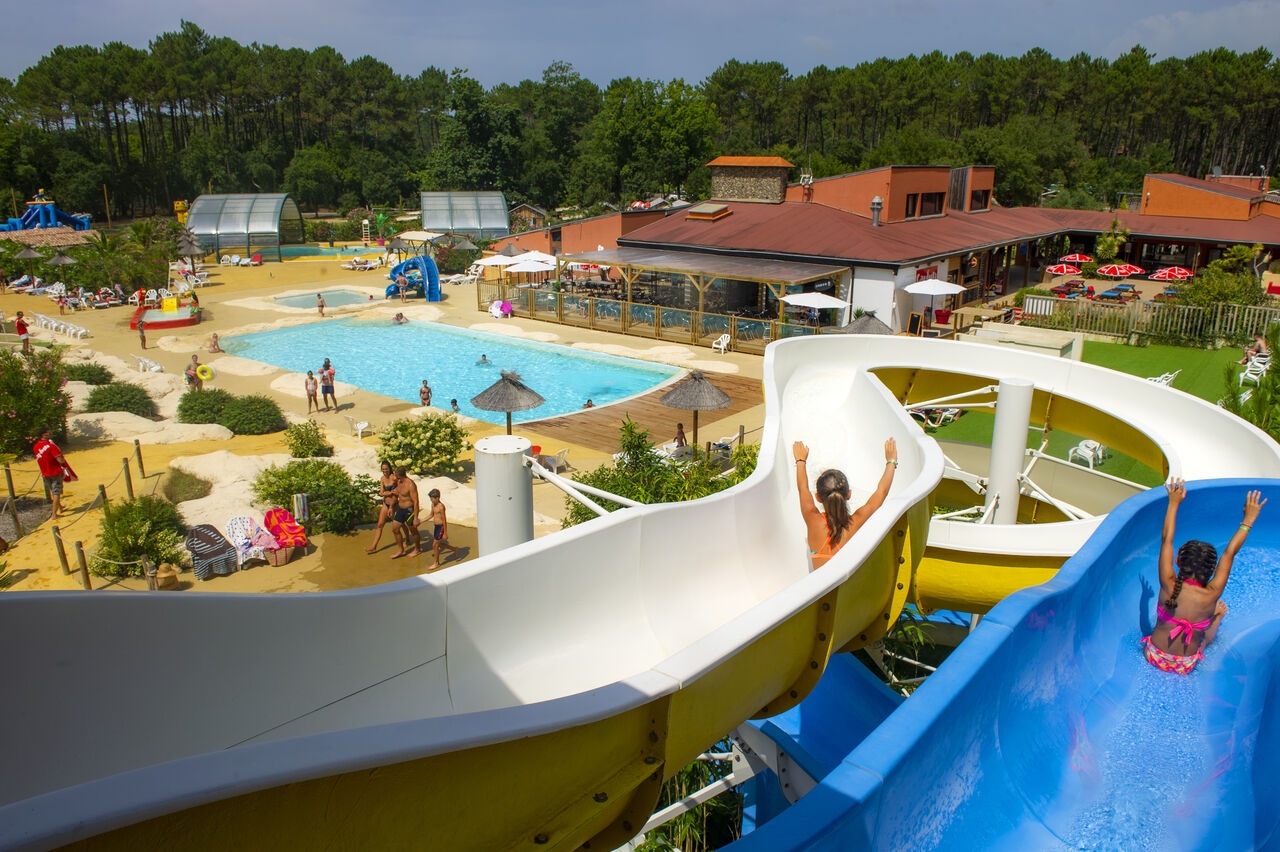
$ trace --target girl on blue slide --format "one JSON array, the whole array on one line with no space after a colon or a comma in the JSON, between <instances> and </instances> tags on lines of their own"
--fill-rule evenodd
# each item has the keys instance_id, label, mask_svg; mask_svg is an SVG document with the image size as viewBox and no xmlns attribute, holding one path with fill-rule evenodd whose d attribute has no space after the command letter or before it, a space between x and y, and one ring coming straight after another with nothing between
<instances>
[{"instance_id":1,"label":"girl on blue slide","mask_svg":"<svg viewBox=\"0 0 1280 852\"><path fill-rule=\"evenodd\" d=\"M1213 641L1228 607L1220 599L1230 574L1235 556L1244 543L1265 501L1257 490L1247 493L1241 522L1220 558L1212 544L1192 539L1179 547L1175 560L1173 544L1178 506L1186 496L1185 482L1175 478L1167 484L1168 504L1163 528L1159 564L1161 601L1156 610L1157 624L1151 635L1142 639L1146 659L1154 666L1166 672L1189 674L1203 658L1203 648Z\"/></svg>"}]
</instances>

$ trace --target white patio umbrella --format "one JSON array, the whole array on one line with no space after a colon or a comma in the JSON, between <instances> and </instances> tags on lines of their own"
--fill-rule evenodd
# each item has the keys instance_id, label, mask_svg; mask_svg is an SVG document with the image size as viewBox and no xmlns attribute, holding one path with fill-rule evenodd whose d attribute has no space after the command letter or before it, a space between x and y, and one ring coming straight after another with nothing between
<instances>
[{"instance_id":1,"label":"white patio umbrella","mask_svg":"<svg viewBox=\"0 0 1280 852\"><path fill-rule=\"evenodd\" d=\"M558 261L555 256L535 250L532 250L516 256L516 259L520 261L539 261L554 264Z\"/></svg>"},{"instance_id":2,"label":"white patio umbrella","mask_svg":"<svg viewBox=\"0 0 1280 852\"><path fill-rule=\"evenodd\" d=\"M512 257L501 255L493 255L493 256L482 258L476 261L474 265L485 266L506 266L520 262Z\"/></svg>"},{"instance_id":3,"label":"white patio umbrella","mask_svg":"<svg viewBox=\"0 0 1280 852\"><path fill-rule=\"evenodd\" d=\"M835 297L826 294L814 292L783 295L781 299L785 303L795 306L821 309L842 308L847 306L845 302Z\"/></svg>"},{"instance_id":4,"label":"white patio umbrella","mask_svg":"<svg viewBox=\"0 0 1280 852\"><path fill-rule=\"evenodd\" d=\"M540 260L522 259L517 262L504 267L506 272L517 272L521 273L530 272L543 272L554 271L556 267L555 263L550 263Z\"/></svg>"},{"instance_id":5,"label":"white patio umbrella","mask_svg":"<svg viewBox=\"0 0 1280 852\"><path fill-rule=\"evenodd\" d=\"M940 295L951 295L962 292L967 288L960 285L934 278L930 278L915 282L906 286L903 291L916 295L925 295L930 297L930 308L933 308L933 299Z\"/></svg>"},{"instance_id":6,"label":"white patio umbrella","mask_svg":"<svg viewBox=\"0 0 1280 852\"><path fill-rule=\"evenodd\" d=\"M435 240L444 235L439 233L419 230L420 231L409 231L403 232L397 235L400 239L413 242L426 242Z\"/></svg>"}]
</instances>

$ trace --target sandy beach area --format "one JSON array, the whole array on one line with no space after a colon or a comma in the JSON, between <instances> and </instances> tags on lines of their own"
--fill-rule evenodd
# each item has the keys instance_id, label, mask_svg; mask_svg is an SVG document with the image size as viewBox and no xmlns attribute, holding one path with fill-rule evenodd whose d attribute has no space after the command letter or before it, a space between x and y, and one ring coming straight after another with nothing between
<instances>
[{"instance_id":1,"label":"sandy beach area","mask_svg":"<svg viewBox=\"0 0 1280 852\"><path fill-rule=\"evenodd\" d=\"M333 258L237 267L206 265L211 285L198 290L204 316L198 326L148 333L145 353L129 323L132 307L77 312L71 321L91 331L83 340L33 327L33 338L67 346L66 361L102 363L121 380L142 384L157 402L162 422L125 415L71 415L64 452L80 478L66 487L61 533L73 572L63 574L48 520L18 540L0 559L16 574L15 590L80 589L72 543L79 540L90 553L96 540L101 508L79 511L94 503L101 483L110 501L126 498L122 459L129 458L135 494L156 492L170 468L193 473L214 483L210 496L178 505L188 524L210 523L220 529L233 514L250 514L260 521L264 508L251 505L247 485L260 469L289 459L281 435L231 436L219 427L178 425L172 419L185 384L181 373L194 353L218 371L213 385L237 394L258 393L275 398L290 421L307 419L301 375L259 362L206 351L211 333L226 336L350 316L389 318L401 310L409 318L725 374L760 379L763 359L754 355L714 353L708 349L522 319L495 321L477 306L475 285L445 285L441 303L381 299L386 282L383 273L344 270ZM301 592L349 589L421 574L431 563L431 556L391 560L395 547L388 528L379 554L366 555L371 526L349 535L315 535L309 552L280 567L264 565L206 581L193 580L189 570L180 576L182 589L224 592ZM377 474L375 431L387 423L428 409L338 382L339 411L311 415L326 428L337 461L352 473ZM460 457L458 470L443 477L416 477L421 493L438 486L449 511L451 542L461 548L458 559L446 562L442 570L476 555L473 457L469 450ZM567 447L573 474L610 462L612 453L537 433L537 423L517 424L516 431L551 453ZM275 302L278 296L309 294L334 287L375 295L373 302L328 308L323 320L314 308L292 308ZM562 492L547 483L534 482L535 536L555 534L565 509ZM721 419L707 411L701 426L709 436L759 428L763 420L762 404ZM16 311L57 316L57 306L45 296L0 294L0 310L10 331ZM15 490L20 494L34 483L35 463L28 454L12 463ZM94 589L145 589L142 578L113 581L92 575ZM504 431L504 427L466 418L470 441ZM162 364L164 373L140 372L134 355ZM335 353L335 363L378 354L374 338L367 353ZM82 407L88 388L70 383L74 407ZM146 476L141 476L133 459L135 437L141 444ZM347 418L370 423L362 438L354 435Z\"/></svg>"}]
</instances>

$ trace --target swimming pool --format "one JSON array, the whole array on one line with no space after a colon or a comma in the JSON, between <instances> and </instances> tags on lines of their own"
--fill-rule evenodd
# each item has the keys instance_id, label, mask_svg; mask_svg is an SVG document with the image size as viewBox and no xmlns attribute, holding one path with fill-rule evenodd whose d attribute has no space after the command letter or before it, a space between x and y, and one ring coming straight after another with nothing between
<instances>
[{"instance_id":1,"label":"swimming pool","mask_svg":"<svg viewBox=\"0 0 1280 852\"><path fill-rule=\"evenodd\" d=\"M355 291L342 289L316 291L324 297L327 307L336 307L369 302L369 295ZM274 301L287 307L316 309L316 292L296 295L276 297Z\"/></svg>"},{"instance_id":2,"label":"swimming pool","mask_svg":"<svg viewBox=\"0 0 1280 852\"><path fill-rule=\"evenodd\" d=\"M505 423L505 414L474 409L469 400L499 379L501 369L516 370L528 386L546 398L546 403L532 410L512 413L516 423L578 411L588 398L598 406L643 393L683 372L675 367L460 329L449 326L414 321L400 326L388 320L367 320L354 318L222 338L221 345L226 352L302 373L317 369L325 357L331 358L339 381L417 405L422 379L430 381L435 407L447 409L450 398L457 398L461 413L491 423ZM482 354L491 364L476 366Z\"/></svg>"},{"instance_id":3,"label":"swimming pool","mask_svg":"<svg viewBox=\"0 0 1280 852\"><path fill-rule=\"evenodd\" d=\"M365 254L380 254L385 252L385 247L355 245L357 246L341 246L296 245L292 246L280 246L281 256L285 258L349 256Z\"/></svg>"}]
</instances>

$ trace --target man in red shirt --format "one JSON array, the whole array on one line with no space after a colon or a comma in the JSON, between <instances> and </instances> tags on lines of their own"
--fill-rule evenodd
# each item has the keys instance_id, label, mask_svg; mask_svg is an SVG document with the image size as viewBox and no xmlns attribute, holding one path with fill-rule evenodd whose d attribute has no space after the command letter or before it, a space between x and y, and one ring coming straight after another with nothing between
<instances>
[{"instance_id":1,"label":"man in red shirt","mask_svg":"<svg viewBox=\"0 0 1280 852\"><path fill-rule=\"evenodd\" d=\"M15 332L18 336L22 344L22 350L25 355L30 355L30 348L29 329L22 311L18 311L15 320Z\"/></svg>"},{"instance_id":2,"label":"man in red shirt","mask_svg":"<svg viewBox=\"0 0 1280 852\"><path fill-rule=\"evenodd\" d=\"M68 480L76 478L57 445L51 441L51 429L46 426L41 429L38 440L32 448L46 487L51 496L52 506L52 520L60 518L64 478Z\"/></svg>"}]
</instances>

